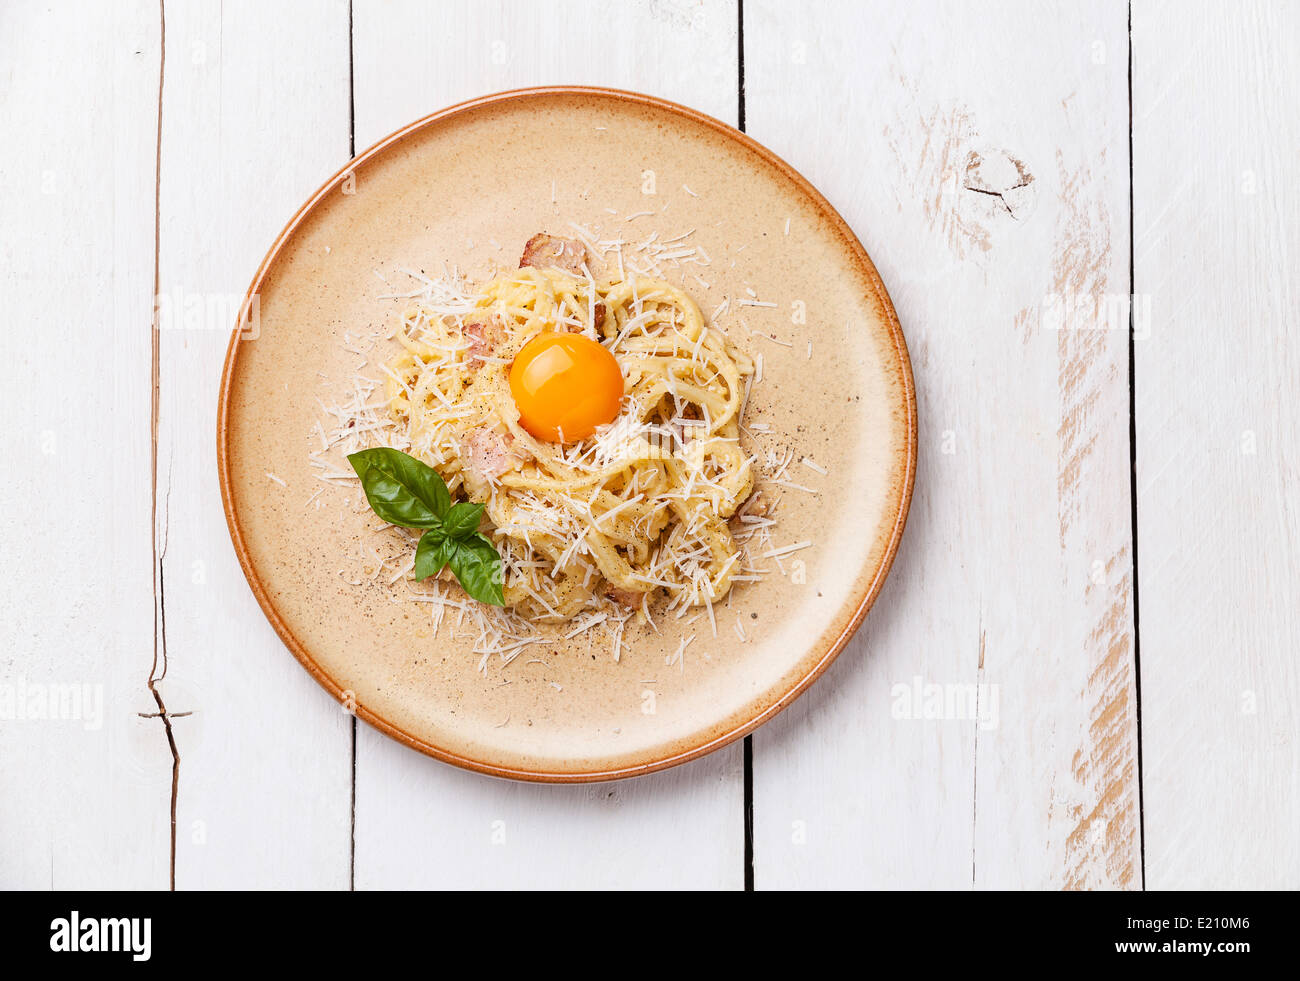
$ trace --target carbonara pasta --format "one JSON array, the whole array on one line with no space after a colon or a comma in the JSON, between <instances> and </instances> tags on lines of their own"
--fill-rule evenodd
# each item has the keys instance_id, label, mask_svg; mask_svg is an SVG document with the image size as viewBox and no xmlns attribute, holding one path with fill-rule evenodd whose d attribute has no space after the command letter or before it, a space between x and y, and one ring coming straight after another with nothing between
<instances>
[{"instance_id":1,"label":"carbonara pasta","mask_svg":"<svg viewBox=\"0 0 1300 981\"><path fill-rule=\"evenodd\" d=\"M453 492L485 505L489 534L502 556L506 605L531 618L564 620L613 602L649 614L651 599L664 596L669 610L713 603L728 594L742 556L727 524L754 488L753 461L741 446L740 425L751 361L707 324L693 299L665 281L631 275L612 281L595 279L583 263L564 268L560 249L554 266L526 266L494 279L474 294L408 308L396 336L403 350L385 368L389 417L411 453L437 469ZM546 441L529 432L510 387L509 368L527 342L547 332L579 332L612 352L624 376L618 417L583 440Z\"/></svg>"}]
</instances>

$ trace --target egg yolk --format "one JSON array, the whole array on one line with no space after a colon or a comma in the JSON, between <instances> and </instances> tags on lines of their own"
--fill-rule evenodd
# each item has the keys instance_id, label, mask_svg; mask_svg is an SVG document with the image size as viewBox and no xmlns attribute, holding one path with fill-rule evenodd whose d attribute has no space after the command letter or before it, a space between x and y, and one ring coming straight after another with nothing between
<instances>
[{"instance_id":1,"label":"egg yolk","mask_svg":"<svg viewBox=\"0 0 1300 981\"><path fill-rule=\"evenodd\" d=\"M597 427L611 422L617 417L624 388L621 370L615 358L605 347L581 334L546 332L530 340L514 359L509 372L511 393L519 410L521 426L536 438L551 442L575 441L590 437Z\"/></svg>"}]
</instances>

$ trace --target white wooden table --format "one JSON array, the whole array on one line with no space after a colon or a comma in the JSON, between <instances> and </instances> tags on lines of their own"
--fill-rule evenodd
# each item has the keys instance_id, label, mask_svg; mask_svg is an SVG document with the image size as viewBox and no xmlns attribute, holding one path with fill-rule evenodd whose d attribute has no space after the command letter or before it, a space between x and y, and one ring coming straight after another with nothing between
<instances>
[{"instance_id":1,"label":"white wooden table","mask_svg":"<svg viewBox=\"0 0 1300 981\"><path fill-rule=\"evenodd\" d=\"M9 0L0 6L0 293L8 349L0 365L4 456L0 676L0 887L737 887L1142 888L1300 886L1300 360L1294 336L1300 304L1300 4L1294 2L790 3L777 0L330 2ZM280 646L244 582L228 538L215 477L215 394L234 303L285 219L348 156L406 122L473 95L553 81L600 84L660 94L740 125L807 175L852 223L889 286L910 343L921 417L920 467L904 546L885 591L852 645L807 696L752 738L686 767L630 782L574 787L518 785L456 771L355 725ZM151 330L157 294L206 304L197 330ZM951 694L980 684L982 721L955 705L929 712L931 685Z\"/></svg>"}]
</instances>

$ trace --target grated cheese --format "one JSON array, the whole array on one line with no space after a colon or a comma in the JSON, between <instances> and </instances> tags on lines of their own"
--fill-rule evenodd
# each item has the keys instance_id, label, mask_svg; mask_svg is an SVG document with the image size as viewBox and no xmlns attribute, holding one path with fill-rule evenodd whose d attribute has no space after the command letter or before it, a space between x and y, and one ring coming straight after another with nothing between
<instances>
[{"instance_id":1,"label":"grated cheese","mask_svg":"<svg viewBox=\"0 0 1300 981\"><path fill-rule=\"evenodd\" d=\"M513 612L464 599L446 572L445 581L429 580L417 585L412 578L416 538L406 531L371 520L368 538L356 555L360 574L339 570L339 576L356 589L368 583L396 587L389 598L425 606L436 638L444 626L478 657L478 670L486 671L490 662L508 666L526 649L554 641L558 634ZM303 505L317 507L339 497L329 487L351 488L343 504L358 515L370 515L359 485L343 457L371 445L391 445L437 464L447 462L455 448L437 444L410 446L388 419L385 377L409 393L411 388L378 357L373 367L363 361L336 402L317 401L322 414L312 427L308 468L321 484ZM558 618L555 570L573 566L587 587L598 572L582 534L574 535L573 517L537 498L518 516L524 541L516 550L503 546L502 562L539 608ZM620 237L603 238L599 226L568 223L591 255L616 265L620 277L687 275L707 291L713 284L693 271L713 263L706 249L694 240L696 228L663 235L658 229L634 243ZM712 635L718 634L712 585L706 570L709 547L683 525L672 540L657 544L647 574L633 577L668 594L665 609L687 625L707 616ZM434 318L463 318L477 309L474 297L458 270L444 266L432 275L412 269L398 269L413 285L393 286L380 270L372 271L389 289L382 298L418 302L421 312L414 323L428 323ZM763 516L749 513L750 501L737 514L731 531L740 551L730 558L731 581L758 582L772 572L767 559L780 566L781 557L808 546L808 542L776 547L771 536L780 499L770 500ZM586 448L576 445L563 452L574 469L595 472L618 453L620 439L665 439L689 446L692 427L708 430L710 422L683 418L679 395L676 416L666 428L643 426L641 431L603 432ZM635 613L654 631L659 631L644 595L638 609L606 607L583 612L562 627L564 641L603 636L616 663L628 648L626 628ZM695 493L706 498L721 488L716 475L683 453L687 489L655 498L652 515ZM633 484L619 492L624 499L597 519L591 514L598 485L588 502L563 499L595 526L618 520L621 513L646 499ZM595 279L590 268L583 269L586 288L574 293L586 317L566 303L557 321L584 328L594 321ZM345 333L341 346L350 353L365 358L396 331L388 325L355 335ZM530 535L560 535L570 540L558 562L542 562L529 555L534 548ZM725 295L709 319L715 324L736 306L776 308L777 303L760 300L753 287L734 303ZM442 418L451 421L470 414L473 408L458 405L455 396L432 388ZM767 483L817 493L784 479L792 456L779 458ZM745 378L743 416L751 386L763 379L763 353L756 353L753 374ZM684 670L686 650L699 634L686 636L666 662ZM440 348L433 355L437 359L456 359L464 346ZM624 216L621 220L614 209L604 209L622 224L655 214L652 210ZM695 567L696 574L684 583L665 577ZM732 626L740 642L750 639L739 619ZM650 322L636 295L633 317ZM746 433L771 433L771 426L756 422ZM609 346L612 350L628 335L627 324ZM702 365L698 340L691 351L696 365ZM793 345L759 332L758 336L784 346ZM702 612L693 612L691 603L705 599ZM759 459L749 456L741 466L759 466ZM504 364L506 360L485 355L481 360ZM369 547L372 540L388 558ZM814 470L816 465L806 457L801 461ZM552 180L552 203L559 192Z\"/></svg>"}]
</instances>

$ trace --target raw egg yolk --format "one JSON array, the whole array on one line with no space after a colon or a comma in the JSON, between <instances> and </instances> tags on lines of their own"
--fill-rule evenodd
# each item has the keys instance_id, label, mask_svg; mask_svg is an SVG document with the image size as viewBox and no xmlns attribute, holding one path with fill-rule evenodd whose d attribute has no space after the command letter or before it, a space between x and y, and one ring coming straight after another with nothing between
<instances>
[{"instance_id":1,"label":"raw egg yolk","mask_svg":"<svg viewBox=\"0 0 1300 981\"><path fill-rule=\"evenodd\" d=\"M514 359L509 372L511 393L520 412L521 426L536 438L552 442L576 441L590 437L597 427L611 422L617 417L624 388L621 370L615 358L605 347L581 334L546 332L530 340Z\"/></svg>"}]
</instances>

